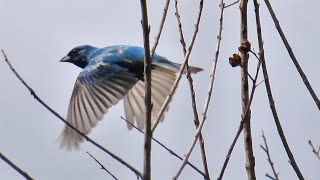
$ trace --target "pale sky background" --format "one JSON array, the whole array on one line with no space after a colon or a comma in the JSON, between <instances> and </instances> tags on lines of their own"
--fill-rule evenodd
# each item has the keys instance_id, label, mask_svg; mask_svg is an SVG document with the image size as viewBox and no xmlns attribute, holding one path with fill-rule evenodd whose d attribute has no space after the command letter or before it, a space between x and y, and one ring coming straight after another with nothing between
<instances>
[{"instance_id":1,"label":"pale sky background","mask_svg":"<svg viewBox=\"0 0 320 180\"><path fill-rule=\"evenodd\" d=\"M43 100L60 114L65 116L73 86L80 69L73 65L57 62L73 47L84 44L101 47L119 44L138 45L143 47L140 1L127 0L115 1L105 0L69 1L57 0L53 1L31 0L26 1L10 0L0 0L0 48L4 49L16 69ZM80 150L69 152L59 148L58 138L65 125L36 101L12 73L1 57L0 62L0 151L36 179L47 180L96 179L112 179L86 154L86 150L92 154L119 179L136 179L135 175L125 167L89 143L83 143ZM315 145L320 145L320 113L304 85L285 49L263 2L261 2L262 29L264 38L266 59L275 102L286 137L302 173L306 179L320 179L320 162L311 151L308 140L312 140ZM213 95L203 133L205 140L211 178L216 179L221 169L225 156L239 126L241 110L240 85L240 68L231 68L227 58L237 51L239 44L239 9L237 5L225 10L223 38ZM294 1L271 1L274 9L298 59L316 92L320 97L320 63L319 58L320 38L319 1ZM263 83L257 90L252 107L252 130L257 179L267 179L264 173L271 173L271 169L266 159L266 155L259 146L263 143L260 131L264 130L276 169L280 174L280 179L297 179L278 136ZM120 116L124 116L123 105L122 102L112 108L89 136L142 171L143 163L143 135L135 130L129 132ZM157 129L154 136L182 157L190 146L195 133L189 88L186 78L183 77L165 120ZM190 60L190 64L204 68L205 71L194 76L199 114L201 114L207 94L209 77L217 39L219 10L218 6L220 1L205 1L200 30ZM172 0L167 19L157 52L173 61L182 63L183 57L174 10L174 4ZM152 153L152 175L154 180L171 179L176 173L182 162L153 142ZM246 179L243 135L236 145L223 179ZM189 43L198 10L198 1L181 1L180 10L186 39ZM149 9L151 28L151 46L158 28L165 0L149 1ZM258 51L252 1L249 1L249 34L252 47ZM7 180L24 179L4 162L0 160L0 179ZM203 179L199 174L187 166L179 179ZM203 168L198 144L190 159L199 169ZM251 72L255 71L257 60L250 56Z\"/></svg>"}]
</instances>

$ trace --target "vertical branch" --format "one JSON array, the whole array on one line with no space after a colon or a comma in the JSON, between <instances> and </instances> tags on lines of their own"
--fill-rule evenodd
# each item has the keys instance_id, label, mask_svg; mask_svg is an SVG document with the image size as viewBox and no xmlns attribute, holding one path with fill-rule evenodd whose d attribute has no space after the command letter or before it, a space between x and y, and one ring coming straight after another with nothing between
<instances>
[{"instance_id":1,"label":"vertical branch","mask_svg":"<svg viewBox=\"0 0 320 180\"><path fill-rule=\"evenodd\" d=\"M248 72L248 62L249 56L248 52L244 51L241 51L240 53L242 65L241 72L242 85L241 85L242 107L242 117L244 122L243 126L244 134L245 152L246 156L246 169L248 177L249 180L256 180L254 166L255 168L255 161L253 153L252 143L251 128L250 121L251 115L249 107L249 97ZM247 6L248 0L241 0L240 3L241 23L240 32L241 44L245 44L248 43L247 14ZM245 112L248 110L248 113Z\"/></svg>"},{"instance_id":2,"label":"vertical branch","mask_svg":"<svg viewBox=\"0 0 320 180\"><path fill-rule=\"evenodd\" d=\"M144 128L145 126L144 154L144 163L143 180L150 180L151 178L151 144L152 140L151 121L152 102L151 101L151 64L150 51L149 38L150 28L148 22L148 17L146 0L141 0L142 22L143 33L144 39L144 45L145 53L144 66L145 98L146 114L145 123Z\"/></svg>"},{"instance_id":3,"label":"vertical branch","mask_svg":"<svg viewBox=\"0 0 320 180\"><path fill-rule=\"evenodd\" d=\"M264 50L262 36L261 30L261 26L259 12L259 5L257 1L258 0L254 0L255 11L256 17L257 30L259 45L259 52L260 57L259 57L262 64L262 68L265 82L266 89L268 97L271 110L274 118L278 133L280 137L287 154L290 161L289 161L297 175L300 180L304 178L298 167L296 163L293 155L288 144L285 136L278 116L273 97L271 89L271 86L269 81L267 69L264 54Z\"/></svg>"},{"instance_id":4,"label":"vertical branch","mask_svg":"<svg viewBox=\"0 0 320 180\"><path fill-rule=\"evenodd\" d=\"M292 60L304 83L313 99L315 102L319 110L320 110L320 101L317 96L309 82L306 75L305 74L299 64L297 59L296 58L292 49L283 32L278 19L277 18L273 10L269 1L268 0L264 0L267 7L270 13L281 38Z\"/></svg>"},{"instance_id":5,"label":"vertical branch","mask_svg":"<svg viewBox=\"0 0 320 180\"><path fill-rule=\"evenodd\" d=\"M34 179L30 176L24 171L11 161L5 156L0 152L0 158L3 160L9 165L16 171L20 174L26 179L28 180L32 180Z\"/></svg>"},{"instance_id":6,"label":"vertical branch","mask_svg":"<svg viewBox=\"0 0 320 180\"><path fill-rule=\"evenodd\" d=\"M186 65L187 72L187 76L186 74L188 80L191 94L192 105L194 116L194 121L196 128L198 128L200 123L197 107L195 97L196 92L195 94L193 83L193 78L192 78L188 63ZM205 144L204 139L201 132L200 132L199 136L199 140L202 158L205 174L205 179L209 180L210 178L207 161L206 153L205 148ZM185 57L186 53L186 45L183 33L181 20L178 8L178 0L175 0L176 18L177 18L180 35L180 40L182 47L184 55Z\"/></svg>"},{"instance_id":7,"label":"vertical branch","mask_svg":"<svg viewBox=\"0 0 320 180\"><path fill-rule=\"evenodd\" d=\"M244 127L245 120L250 120L247 118L248 119L243 118L246 117L249 112L250 114L250 108L254 97L255 91L258 85L257 86L257 81L261 65L261 62L258 58L259 62L257 66L255 77L252 79L253 83L251 91L250 96L248 103L248 105L243 116L239 126L235 137L229 149L225 160L219 176L219 177L216 179L221 180L223 176L228 163L235 145ZM256 54L251 51L249 52L253 53L257 58Z\"/></svg>"}]
</instances>

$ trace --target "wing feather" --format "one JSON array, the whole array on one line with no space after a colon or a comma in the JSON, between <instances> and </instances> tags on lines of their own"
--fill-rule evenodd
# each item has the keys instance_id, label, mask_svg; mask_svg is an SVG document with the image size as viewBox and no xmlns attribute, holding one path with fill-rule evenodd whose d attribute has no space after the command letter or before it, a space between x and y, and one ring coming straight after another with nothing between
<instances>
[{"instance_id":1,"label":"wing feather","mask_svg":"<svg viewBox=\"0 0 320 180\"><path fill-rule=\"evenodd\" d=\"M119 102L138 81L134 74L130 73L125 69L118 66L105 63L99 66L93 65L86 67L80 74L76 81L70 101L67 117L67 121L76 128L85 134L88 134L91 130L103 116L111 106ZM62 138L61 145L62 147L73 148L77 148L83 139L80 135L66 125L61 137Z\"/></svg>"},{"instance_id":2,"label":"wing feather","mask_svg":"<svg viewBox=\"0 0 320 180\"><path fill-rule=\"evenodd\" d=\"M158 114L173 85L176 78L176 72L166 68L157 66L152 71L152 104L153 102L152 117ZM135 86L131 89L125 97L124 103L126 115L127 120L132 124L136 123L137 127L141 130L145 129L144 128L145 114L145 109L144 98L141 96L144 96L144 89L145 85L143 81L138 81ZM160 121L164 121L164 114L160 120ZM128 123L128 129L133 128ZM152 125L154 122L154 118L152 118ZM167 106L166 111L170 108Z\"/></svg>"}]
</instances>

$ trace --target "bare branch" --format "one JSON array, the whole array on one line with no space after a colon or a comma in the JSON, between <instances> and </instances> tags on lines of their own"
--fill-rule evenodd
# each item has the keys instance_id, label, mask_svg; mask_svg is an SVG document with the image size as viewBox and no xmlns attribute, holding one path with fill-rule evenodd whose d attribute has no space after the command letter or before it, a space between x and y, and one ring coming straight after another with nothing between
<instances>
[{"instance_id":1,"label":"bare branch","mask_svg":"<svg viewBox=\"0 0 320 180\"><path fill-rule=\"evenodd\" d=\"M29 180L33 180L33 179L30 175L20 168L14 163L10 160L4 155L0 152L0 158L13 168L13 169L21 175L26 179Z\"/></svg>"},{"instance_id":2,"label":"bare branch","mask_svg":"<svg viewBox=\"0 0 320 180\"><path fill-rule=\"evenodd\" d=\"M249 100L244 114L242 117L242 119L238 128L238 130L232 143L229 149L225 160L219 176L219 177L216 179L221 180L223 176L228 163L235 145L241 132L242 132L243 126L245 122L246 121L249 119L245 118L250 112L250 107L252 103L255 91L257 87L257 83L258 75L260 70L261 64L261 63L259 60L259 64L258 62L256 73L254 78L252 87Z\"/></svg>"},{"instance_id":3,"label":"bare branch","mask_svg":"<svg viewBox=\"0 0 320 180\"><path fill-rule=\"evenodd\" d=\"M175 13L178 23L179 30L180 36L180 42L182 46L184 55L186 55L186 44L183 32L181 20L181 17L179 13L178 2L178 0L175 0Z\"/></svg>"},{"instance_id":4,"label":"bare branch","mask_svg":"<svg viewBox=\"0 0 320 180\"><path fill-rule=\"evenodd\" d=\"M249 180L254 180L256 179L255 172L255 160L253 152L252 142L251 127L250 118L251 120L251 111L249 107L249 97L248 72L248 62L249 56L247 51L240 51L241 60L242 64L241 69L241 80L242 78L241 87L242 110L242 116L244 124L243 125L245 150L246 160L246 169L248 177ZM240 8L241 24L240 31L241 44L242 46L243 44L246 49L247 44L251 45L250 44L248 40L247 11L247 6L248 0L241 0L240 3ZM248 49L249 51L250 49L250 45Z\"/></svg>"},{"instance_id":5,"label":"bare branch","mask_svg":"<svg viewBox=\"0 0 320 180\"><path fill-rule=\"evenodd\" d=\"M261 30L260 16L259 9L259 5L257 1L258 0L254 0L255 11L257 28L257 33L259 45L259 52L260 58L259 58L262 63L262 67L266 88L270 106L275 122L277 129L278 132L289 159L291 164L299 179L304 179L304 178L298 167L298 166L295 161L294 157L291 151L286 139L279 119L275 105L271 89L271 86L269 81L267 69L265 60L263 42Z\"/></svg>"},{"instance_id":6,"label":"bare branch","mask_svg":"<svg viewBox=\"0 0 320 180\"><path fill-rule=\"evenodd\" d=\"M101 169L105 170L113 179L117 180L119 179L115 177L110 171L105 168L103 164L98 161L95 157L88 152L87 153L88 155L98 163L101 167Z\"/></svg>"},{"instance_id":7,"label":"bare branch","mask_svg":"<svg viewBox=\"0 0 320 180\"><path fill-rule=\"evenodd\" d=\"M277 174L274 167L274 163L272 162L270 154L269 149L266 138L263 131L262 132L262 137L264 141L264 146L262 145L259 146L264 150L267 155L268 159L267 159L272 169L274 176L275 177L273 177L268 174L265 175L271 179L275 180L279 180L278 173Z\"/></svg>"},{"instance_id":8,"label":"bare branch","mask_svg":"<svg viewBox=\"0 0 320 180\"><path fill-rule=\"evenodd\" d=\"M312 149L312 151L320 161L320 145L317 151L311 141L310 139L308 142Z\"/></svg>"},{"instance_id":9,"label":"bare branch","mask_svg":"<svg viewBox=\"0 0 320 180\"><path fill-rule=\"evenodd\" d=\"M163 29L167 14L170 2L170 0L166 0L166 3L164 8L162 17L158 33L155 39L155 41L151 51L151 56L152 58L154 54L160 39L161 35Z\"/></svg>"},{"instance_id":10,"label":"bare branch","mask_svg":"<svg viewBox=\"0 0 320 180\"><path fill-rule=\"evenodd\" d=\"M301 67L298 62L297 58L296 58L292 49L280 25L279 21L276 16L273 10L269 1L270 0L264 0L265 3L275 24L276 29L277 29L280 36L291 58L293 62L303 81L310 94L315 102L319 110L320 110L320 101L313 89Z\"/></svg>"},{"instance_id":11,"label":"bare branch","mask_svg":"<svg viewBox=\"0 0 320 180\"><path fill-rule=\"evenodd\" d=\"M158 140L153 137L152 136L152 140L153 140L162 147L166 150L171 154L181 160L183 160L182 157L177 154L172 150ZM200 174L205 177L205 173L200 170L194 165L188 161L187 164ZM141 133L143 134L143 131L138 128L132 123L128 121L123 117L121 115L121 119L125 121L125 122L129 124L135 129Z\"/></svg>"},{"instance_id":12,"label":"bare branch","mask_svg":"<svg viewBox=\"0 0 320 180\"><path fill-rule=\"evenodd\" d=\"M240 0L238 0L230 4L224 6L224 8L227 8L232 6L238 3Z\"/></svg>"},{"instance_id":13,"label":"bare branch","mask_svg":"<svg viewBox=\"0 0 320 180\"><path fill-rule=\"evenodd\" d=\"M179 83L183 73L185 70L186 64L188 63L189 57L192 51L193 46L199 29L199 23L201 18L198 18L195 27L194 32L192 37L191 42L189 46L183 62L178 73L175 81L166 99L157 116L155 116L155 119L154 124L152 128L153 133L159 123L159 121L165 110L173 95ZM200 1L203 2L203 0ZM201 9L202 11L202 8ZM201 13L200 14L201 16Z\"/></svg>"},{"instance_id":14,"label":"bare branch","mask_svg":"<svg viewBox=\"0 0 320 180\"><path fill-rule=\"evenodd\" d=\"M151 178L151 151L152 139L151 120L152 107L151 96L151 86L152 88L151 81L151 74L152 64L150 54L150 44L149 39L150 29L148 21L147 3L146 0L140 0L141 5L142 17L142 23L144 42L144 52L145 50L144 59L144 71L145 93L145 104L146 110L144 126L145 137L144 140L144 168L143 179L146 180L150 180Z\"/></svg>"},{"instance_id":15,"label":"bare branch","mask_svg":"<svg viewBox=\"0 0 320 180\"><path fill-rule=\"evenodd\" d=\"M188 62L186 65L187 73L186 75L189 83L190 91L192 102L192 107L194 115L194 122L197 129L199 125L200 124L198 112L195 98L196 94L194 90L193 81L193 80L189 67ZM206 155L204 139L201 132L200 131L199 138L200 146L202 158L205 174L205 179L209 180L210 178ZM179 30L180 34L180 40L182 47L183 51L185 57L186 54L186 45L183 33L181 20L178 8L178 0L176 0L175 3L176 14L178 25Z\"/></svg>"},{"instance_id":16,"label":"bare branch","mask_svg":"<svg viewBox=\"0 0 320 180\"><path fill-rule=\"evenodd\" d=\"M113 158L125 166L137 175L137 176L142 177L142 174L136 169L128 163L113 153L94 141L83 133L73 126L68 122L61 116L48 105L38 96L35 92L23 79L17 72L11 64L8 58L3 50L1 50L3 54L5 61L8 65L10 69L20 81L29 91L34 98L42 105L48 110L55 116L72 129L89 142L104 152L108 154Z\"/></svg>"},{"instance_id":17,"label":"bare branch","mask_svg":"<svg viewBox=\"0 0 320 180\"><path fill-rule=\"evenodd\" d=\"M207 117L207 111L210 103L213 87L214 82L215 78L215 74L218 60L221 42L222 37L221 39L223 20L223 13L224 5L223 0L220 2L222 2L220 6L221 6L221 10L220 25L219 33L217 37L218 39L217 45L215 53L215 59L214 64L212 68L211 76L208 93L208 96L205 103L204 110L202 118L202 120L200 123L199 127L197 128L197 132L195 136L195 138L184 160L186 162L189 157L200 133L204 123ZM174 178L174 179L178 177L182 170L184 166L185 162L183 162L177 174Z\"/></svg>"}]
</instances>

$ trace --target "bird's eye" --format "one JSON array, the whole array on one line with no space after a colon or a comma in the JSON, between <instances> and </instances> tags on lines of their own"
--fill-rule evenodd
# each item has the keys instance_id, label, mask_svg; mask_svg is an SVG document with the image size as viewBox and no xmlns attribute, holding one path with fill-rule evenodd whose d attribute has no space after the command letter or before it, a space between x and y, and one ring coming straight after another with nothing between
<instances>
[{"instance_id":1,"label":"bird's eye","mask_svg":"<svg viewBox=\"0 0 320 180\"><path fill-rule=\"evenodd\" d=\"M72 57L77 55L77 51L75 49L71 51L68 53L69 54L67 55Z\"/></svg>"}]
</instances>

